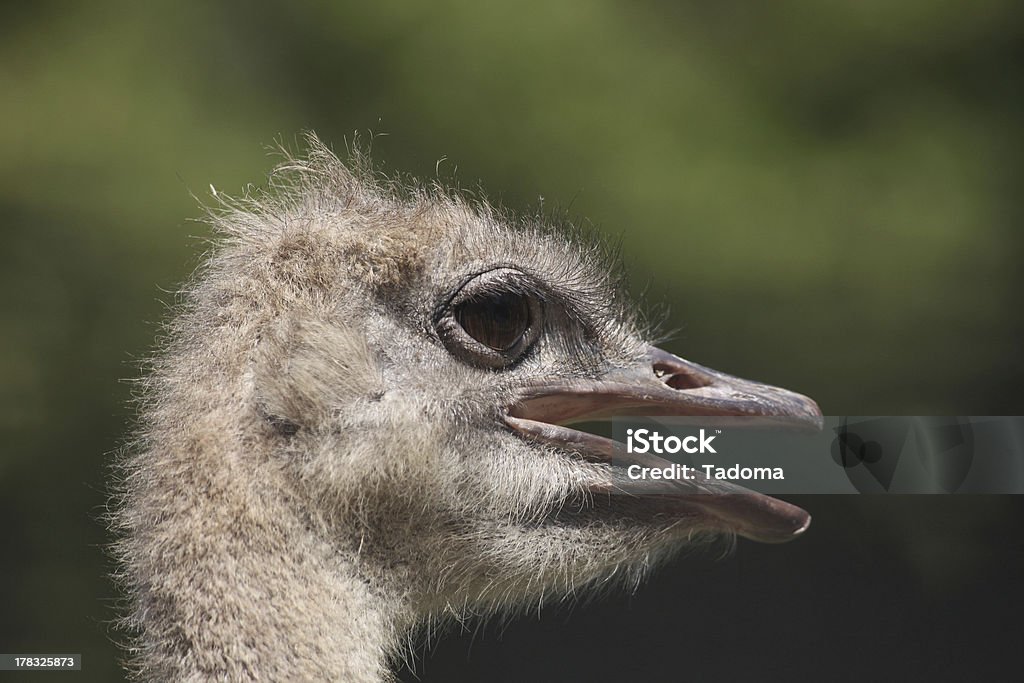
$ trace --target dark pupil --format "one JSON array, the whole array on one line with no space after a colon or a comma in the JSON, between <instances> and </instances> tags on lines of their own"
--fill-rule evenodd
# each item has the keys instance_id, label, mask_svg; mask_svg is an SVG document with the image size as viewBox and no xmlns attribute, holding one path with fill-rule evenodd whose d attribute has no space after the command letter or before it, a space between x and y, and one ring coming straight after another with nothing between
<instances>
[{"instance_id":1,"label":"dark pupil","mask_svg":"<svg viewBox=\"0 0 1024 683\"><path fill-rule=\"evenodd\" d=\"M495 350L506 351L512 348L523 335L530 323L530 316L528 303L524 297L510 293L501 293L485 299L469 300L456 308L455 315L458 322L469 335L479 342Z\"/></svg>"}]
</instances>

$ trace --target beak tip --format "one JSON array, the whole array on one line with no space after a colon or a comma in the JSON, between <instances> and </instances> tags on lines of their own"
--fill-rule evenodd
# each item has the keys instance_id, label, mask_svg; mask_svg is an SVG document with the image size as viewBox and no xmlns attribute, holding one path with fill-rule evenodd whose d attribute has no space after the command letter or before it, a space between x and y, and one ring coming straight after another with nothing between
<instances>
[{"instance_id":1,"label":"beak tip","mask_svg":"<svg viewBox=\"0 0 1024 683\"><path fill-rule=\"evenodd\" d=\"M759 515L752 515L739 524L736 530L742 536L759 542L775 544L789 542L804 534L810 526L812 518L810 514L798 506L776 499L757 496L751 501L757 503L763 514Z\"/></svg>"},{"instance_id":2,"label":"beak tip","mask_svg":"<svg viewBox=\"0 0 1024 683\"><path fill-rule=\"evenodd\" d=\"M796 508L790 522L790 527L791 531L787 534L780 535L779 541L784 542L792 540L802 535L807 531L811 524L812 519L811 515L801 508Z\"/></svg>"},{"instance_id":3,"label":"beak tip","mask_svg":"<svg viewBox=\"0 0 1024 683\"><path fill-rule=\"evenodd\" d=\"M738 531L740 535L758 542L770 544L779 544L791 541L803 535L811 525L811 516L801 510L802 514L794 519L783 528L777 528L770 530L759 528L755 530L742 529Z\"/></svg>"},{"instance_id":4,"label":"beak tip","mask_svg":"<svg viewBox=\"0 0 1024 683\"><path fill-rule=\"evenodd\" d=\"M794 531L793 534L794 537L802 534L807 531L810 525L813 517L809 514L805 513L803 521L800 524Z\"/></svg>"},{"instance_id":5,"label":"beak tip","mask_svg":"<svg viewBox=\"0 0 1024 683\"><path fill-rule=\"evenodd\" d=\"M822 412L820 408L816 402L810 399L808 399L810 406L807 415L809 420L817 431L821 431L824 426L824 420Z\"/></svg>"}]
</instances>

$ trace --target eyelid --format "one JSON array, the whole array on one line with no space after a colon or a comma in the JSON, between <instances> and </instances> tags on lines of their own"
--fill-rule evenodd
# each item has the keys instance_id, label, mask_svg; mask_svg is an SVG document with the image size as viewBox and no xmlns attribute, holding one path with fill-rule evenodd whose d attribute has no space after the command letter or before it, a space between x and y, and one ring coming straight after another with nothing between
<instances>
[{"instance_id":1,"label":"eyelid","mask_svg":"<svg viewBox=\"0 0 1024 683\"><path fill-rule=\"evenodd\" d=\"M518 270L505 267L498 267L478 273L467 278L456 288L445 304L445 308L453 308L468 299L478 297L482 294L496 294L506 292L510 292L526 296L536 296L540 290L529 275Z\"/></svg>"}]
</instances>

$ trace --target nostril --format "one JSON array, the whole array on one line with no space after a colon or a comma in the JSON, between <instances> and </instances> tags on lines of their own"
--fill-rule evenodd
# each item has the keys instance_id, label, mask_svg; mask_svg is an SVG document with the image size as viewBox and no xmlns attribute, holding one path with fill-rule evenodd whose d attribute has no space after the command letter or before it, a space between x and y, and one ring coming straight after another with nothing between
<instances>
[{"instance_id":1,"label":"nostril","mask_svg":"<svg viewBox=\"0 0 1024 683\"><path fill-rule=\"evenodd\" d=\"M672 375L664 382L669 386L674 389L680 390L695 389L708 386L711 382L703 381L697 377L685 375Z\"/></svg>"},{"instance_id":2,"label":"nostril","mask_svg":"<svg viewBox=\"0 0 1024 683\"><path fill-rule=\"evenodd\" d=\"M667 364L655 363L653 367L656 376L660 379L668 386L677 390L685 390L702 388L711 384L712 382L710 378L694 374L682 372L678 372L678 367L673 367Z\"/></svg>"}]
</instances>

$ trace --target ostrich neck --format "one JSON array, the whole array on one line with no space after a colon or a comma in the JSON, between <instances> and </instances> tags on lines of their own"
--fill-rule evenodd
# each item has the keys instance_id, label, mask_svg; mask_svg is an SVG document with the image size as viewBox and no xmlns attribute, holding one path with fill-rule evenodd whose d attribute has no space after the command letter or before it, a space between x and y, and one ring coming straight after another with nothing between
<instances>
[{"instance_id":1,"label":"ostrich neck","mask_svg":"<svg viewBox=\"0 0 1024 683\"><path fill-rule=\"evenodd\" d=\"M169 439L170 446L144 453L135 464L143 484L132 492L127 513L130 532L126 550L134 556L130 573L137 599L133 621L140 633L138 664L144 677L163 680L341 680L365 683L393 680L388 670L409 620L385 572L360 557L357 543L331 538L288 490L281 472L233 439L232 432L199 428Z\"/></svg>"}]
</instances>

